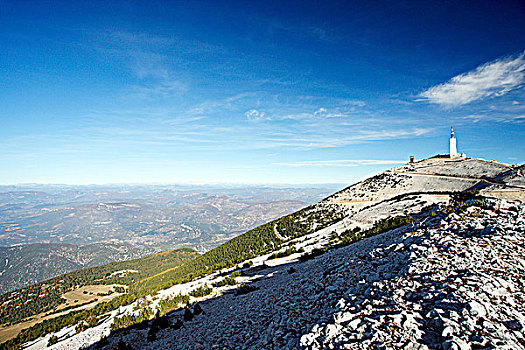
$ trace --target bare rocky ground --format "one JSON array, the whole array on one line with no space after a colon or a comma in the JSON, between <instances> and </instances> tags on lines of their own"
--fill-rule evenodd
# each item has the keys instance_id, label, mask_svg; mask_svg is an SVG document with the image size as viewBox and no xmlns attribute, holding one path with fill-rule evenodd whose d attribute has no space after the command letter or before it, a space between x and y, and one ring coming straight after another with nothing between
<instances>
[{"instance_id":1,"label":"bare rocky ground","mask_svg":"<svg viewBox=\"0 0 525 350\"><path fill-rule=\"evenodd\" d=\"M508 191L517 190L523 191L525 187L525 180L523 167L515 167L497 162L474 158L452 160L448 158L433 157L391 169L348 187L321 202L337 204L351 216L382 201L390 199L403 194L437 194L449 191L461 191L473 188L481 189L484 194L488 195L493 191L504 189Z\"/></svg>"},{"instance_id":2,"label":"bare rocky ground","mask_svg":"<svg viewBox=\"0 0 525 350\"><path fill-rule=\"evenodd\" d=\"M396 232L376 238L376 245L366 252L353 256L338 269L346 276L354 270L356 284L343 293L343 297L338 299L332 321L316 325L301 337L300 345L309 349L328 348L398 348L421 349L433 348L456 349L496 348L505 349L525 349L525 340L523 332L525 324L525 281L522 276L525 271L525 237L524 206L496 213L471 206L463 216L452 214L446 216L438 215L406 233Z\"/></svg>"}]
</instances>

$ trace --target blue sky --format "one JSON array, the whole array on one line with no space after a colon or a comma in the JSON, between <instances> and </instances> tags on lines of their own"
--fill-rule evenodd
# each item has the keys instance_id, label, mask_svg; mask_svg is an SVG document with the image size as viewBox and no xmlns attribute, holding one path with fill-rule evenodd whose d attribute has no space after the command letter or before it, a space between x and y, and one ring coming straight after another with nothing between
<instances>
[{"instance_id":1,"label":"blue sky","mask_svg":"<svg viewBox=\"0 0 525 350\"><path fill-rule=\"evenodd\" d=\"M525 162L525 4L519 1L347 1L339 2L297 1L104 1L5 1L0 4L0 184L28 183L67 183L76 184L142 182L239 183L349 183L406 161L411 154L421 158L447 152L449 128L454 124L460 150L472 156L512 163Z\"/></svg>"}]
</instances>

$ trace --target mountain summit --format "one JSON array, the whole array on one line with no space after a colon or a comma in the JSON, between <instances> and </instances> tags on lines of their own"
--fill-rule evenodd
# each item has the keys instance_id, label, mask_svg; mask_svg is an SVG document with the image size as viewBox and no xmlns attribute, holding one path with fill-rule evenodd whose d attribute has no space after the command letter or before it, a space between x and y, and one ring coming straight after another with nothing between
<instances>
[{"instance_id":1,"label":"mountain summit","mask_svg":"<svg viewBox=\"0 0 525 350\"><path fill-rule=\"evenodd\" d=\"M379 219L395 215L419 211L423 207L429 204L447 201L449 193L472 190L479 190L481 195L510 200L524 200L525 182L523 167L513 166L496 162L473 158L458 158L452 159L446 155L439 155L434 157L411 163L386 171L349 187L324 200L320 204L333 204L345 212L345 221L363 225L370 225Z\"/></svg>"}]
</instances>

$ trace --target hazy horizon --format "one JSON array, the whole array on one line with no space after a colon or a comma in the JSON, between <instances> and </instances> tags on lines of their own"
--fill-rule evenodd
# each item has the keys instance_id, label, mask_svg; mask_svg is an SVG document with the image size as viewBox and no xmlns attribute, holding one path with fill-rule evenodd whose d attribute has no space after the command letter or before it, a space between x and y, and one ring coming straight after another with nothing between
<instances>
[{"instance_id":1,"label":"hazy horizon","mask_svg":"<svg viewBox=\"0 0 525 350\"><path fill-rule=\"evenodd\" d=\"M137 183L128 182L126 183L22 183L0 184L0 187L8 187L55 186L79 187L100 186L100 187L107 186L170 186L187 186L200 187L198 186L206 187L213 186L236 187L240 187L244 186L251 187L261 187L265 186L272 187L293 187L316 186L331 186L346 185L346 183L273 183L269 182L265 183L219 182L204 182L200 183L184 182L147 183L149 182Z\"/></svg>"}]
</instances>

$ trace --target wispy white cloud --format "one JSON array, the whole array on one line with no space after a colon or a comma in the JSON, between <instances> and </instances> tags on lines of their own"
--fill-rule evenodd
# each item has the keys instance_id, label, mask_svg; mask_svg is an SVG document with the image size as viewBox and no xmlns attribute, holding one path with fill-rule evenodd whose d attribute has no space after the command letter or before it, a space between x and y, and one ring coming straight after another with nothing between
<instances>
[{"instance_id":1,"label":"wispy white cloud","mask_svg":"<svg viewBox=\"0 0 525 350\"><path fill-rule=\"evenodd\" d=\"M525 81L525 53L521 53L518 57L506 57L484 64L469 72L454 77L447 82L430 88L419 95L420 100L426 101L446 107L453 107L467 104L474 101L486 98L505 95L510 91L520 87Z\"/></svg>"},{"instance_id":2,"label":"wispy white cloud","mask_svg":"<svg viewBox=\"0 0 525 350\"><path fill-rule=\"evenodd\" d=\"M128 64L130 69L134 75L141 79L146 79L150 78L159 79L168 79L170 74L168 67L162 61L166 58L162 55L157 53L152 52L138 51L138 50L130 54L130 58Z\"/></svg>"},{"instance_id":3,"label":"wispy white cloud","mask_svg":"<svg viewBox=\"0 0 525 350\"><path fill-rule=\"evenodd\" d=\"M330 109L323 107L319 107L313 112L300 112L284 114L272 113L268 113L255 109L250 110L245 113L245 117L249 120L255 121L266 120L294 120L298 121L303 120L324 119L329 118L344 118L349 116L349 114L345 112L341 111L337 109Z\"/></svg>"},{"instance_id":4,"label":"wispy white cloud","mask_svg":"<svg viewBox=\"0 0 525 350\"><path fill-rule=\"evenodd\" d=\"M274 35L282 34L285 33L285 35L303 39L314 40L325 43L334 43L340 40L340 38L335 31L328 27L323 27L316 25L306 25L302 23L296 23L272 21L269 24L266 18L262 19L260 18L255 20L257 20L264 24L268 25L268 32Z\"/></svg>"},{"instance_id":5,"label":"wispy white cloud","mask_svg":"<svg viewBox=\"0 0 525 350\"><path fill-rule=\"evenodd\" d=\"M187 109L183 114L190 115L199 115L199 116L216 114L227 111L229 114L236 113L242 115L242 111L246 109L245 105L252 105L252 102L248 103L245 101L257 99L258 93L256 92L245 92L214 99L207 99L195 104ZM249 111L244 113L246 118Z\"/></svg>"},{"instance_id":6,"label":"wispy white cloud","mask_svg":"<svg viewBox=\"0 0 525 350\"><path fill-rule=\"evenodd\" d=\"M329 30L328 29L315 26L313 26L308 28L308 30L311 34L313 36L317 39L321 41L331 43L329 42L334 42L338 40L338 38L334 33Z\"/></svg>"},{"instance_id":7,"label":"wispy white cloud","mask_svg":"<svg viewBox=\"0 0 525 350\"><path fill-rule=\"evenodd\" d=\"M319 108L318 110L314 112L314 116L318 117L329 118L334 118L347 117L348 115L344 113L342 113L338 111L329 111L328 109L324 108Z\"/></svg>"},{"instance_id":8,"label":"wispy white cloud","mask_svg":"<svg viewBox=\"0 0 525 350\"><path fill-rule=\"evenodd\" d=\"M468 120L475 123L486 121L492 121L506 123L525 123L525 115L505 115L493 114L489 115L481 114L472 114L461 117L463 119Z\"/></svg>"},{"instance_id":9,"label":"wispy white cloud","mask_svg":"<svg viewBox=\"0 0 525 350\"><path fill-rule=\"evenodd\" d=\"M350 105L359 107L363 107L366 106L366 102L365 102L361 100L352 99L348 100L345 100L341 101L341 104L346 105Z\"/></svg>"},{"instance_id":10,"label":"wispy white cloud","mask_svg":"<svg viewBox=\"0 0 525 350\"><path fill-rule=\"evenodd\" d=\"M265 119L266 114L265 113L255 109L251 109L245 113L246 118L249 120L260 120Z\"/></svg>"},{"instance_id":11,"label":"wispy white cloud","mask_svg":"<svg viewBox=\"0 0 525 350\"><path fill-rule=\"evenodd\" d=\"M347 159L345 160L307 161L297 162L291 162L275 163L275 165L287 166L292 167L319 167L317 166L326 167L354 167L370 165L393 165L402 164L408 162L405 160L381 160L359 159Z\"/></svg>"},{"instance_id":12,"label":"wispy white cloud","mask_svg":"<svg viewBox=\"0 0 525 350\"><path fill-rule=\"evenodd\" d=\"M151 78L158 79L168 79L171 71L165 62L166 58L162 50L175 42L170 38L143 33L135 33L124 31L105 31L95 33L96 42L95 46L99 52L103 53L103 57L109 57L114 60L121 61L129 70L133 75L140 79L147 79Z\"/></svg>"},{"instance_id":13,"label":"wispy white cloud","mask_svg":"<svg viewBox=\"0 0 525 350\"><path fill-rule=\"evenodd\" d=\"M169 97L178 94L186 92L188 89L187 85L177 80L167 80L158 82L154 84L146 85L135 85L130 88L129 92L125 92L127 96L133 98L145 99L149 99L161 97Z\"/></svg>"},{"instance_id":14,"label":"wispy white cloud","mask_svg":"<svg viewBox=\"0 0 525 350\"><path fill-rule=\"evenodd\" d=\"M162 35L140 32L133 32L122 30L107 30L103 31L89 32L95 42L92 46L99 54L100 60L111 60L112 64L116 63L125 68L130 75L134 78L133 85L124 92L130 98L152 99L180 95L188 90L189 85L187 77L187 72L184 68L201 59L202 55L216 54L220 55L224 54L224 48L195 40L189 40L171 35ZM176 65L173 57L177 57Z\"/></svg>"},{"instance_id":15,"label":"wispy white cloud","mask_svg":"<svg viewBox=\"0 0 525 350\"><path fill-rule=\"evenodd\" d=\"M278 132L269 132L266 130L262 130L263 134L251 143L252 148L276 148L283 147L295 149L313 149L343 147L348 145L379 141L412 138L422 136L430 132L433 129L427 128L401 129L389 130L376 129L372 130L365 130L347 129L339 131L335 131L330 128L323 128L320 126L308 126L307 128L299 127L291 131L282 130Z\"/></svg>"},{"instance_id":16,"label":"wispy white cloud","mask_svg":"<svg viewBox=\"0 0 525 350\"><path fill-rule=\"evenodd\" d=\"M313 113L300 112L298 113L294 113L279 115L275 115L270 117L271 119L278 120L296 120L296 121L313 119L316 115Z\"/></svg>"},{"instance_id":17,"label":"wispy white cloud","mask_svg":"<svg viewBox=\"0 0 525 350\"><path fill-rule=\"evenodd\" d=\"M119 30L115 30L113 31L108 31L104 32L106 36L110 37L113 42L120 45L120 46L134 48L139 47L143 47L151 49L154 49L160 46L164 46L172 44L174 42L171 38L155 35L150 34L142 32L131 32Z\"/></svg>"}]
</instances>

